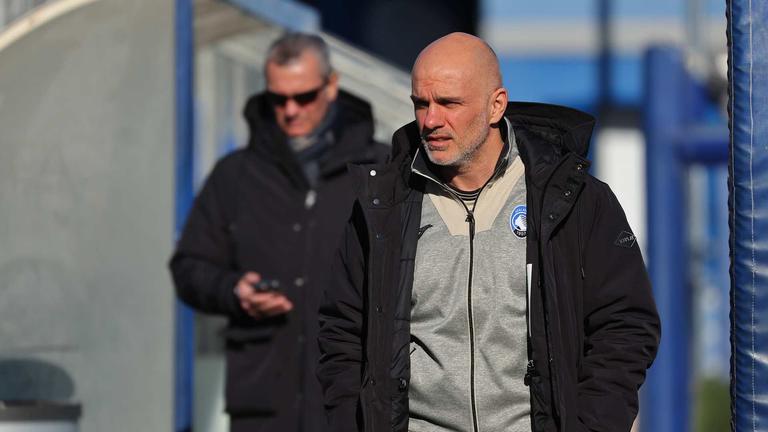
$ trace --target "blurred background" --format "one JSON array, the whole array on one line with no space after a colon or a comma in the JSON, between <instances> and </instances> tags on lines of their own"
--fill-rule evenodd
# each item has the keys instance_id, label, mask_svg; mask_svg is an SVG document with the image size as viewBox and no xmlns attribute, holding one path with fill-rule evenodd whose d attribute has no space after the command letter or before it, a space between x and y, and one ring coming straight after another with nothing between
<instances>
[{"instance_id":1,"label":"blurred background","mask_svg":"<svg viewBox=\"0 0 768 432\"><path fill-rule=\"evenodd\" d=\"M246 129L240 110L249 95L263 89L262 62L269 43L287 29L320 32L329 42L342 87L372 102L378 139L387 143L394 129L413 119L408 71L416 55L428 42L455 30L483 36L497 52L511 99L570 105L600 117L591 148L592 174L613 186L646 256L664 325L661 353L644 387L638 431L729 431L729 303L727 189L726 44L725 2L720 0L370 0L352 2L339 0L0 0L0 329L0 402L0 407L36 401L49 420L77 425L79 431L224 431L222 321L198 315L177 304L166 265L177 233L196 189L219 157L246 143ZM6 418L0 409L0 432Z\"/></svg>"}]
</instances>

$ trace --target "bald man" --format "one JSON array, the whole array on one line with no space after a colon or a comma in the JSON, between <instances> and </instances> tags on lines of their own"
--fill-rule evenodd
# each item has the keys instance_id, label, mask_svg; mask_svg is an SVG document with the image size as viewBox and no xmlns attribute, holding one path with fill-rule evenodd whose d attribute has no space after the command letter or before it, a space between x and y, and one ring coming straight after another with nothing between
<instances>
[{"instance_id":1,"label":"bald man","mask_svg":"<svg viewBox=\"0 0 768 432\"><path fill-rule=\"evenodd\" d=\"M412 96L416 120L397 131L393 138L393 156L388 164L361 166L353 169L360 187L321 313L319 378L324 388L326 410L334 431L629 431L638 410L637 393L659 344L659 321L641 254L621 207L607 185L588 175L586 155L594 119L585 113L549 104L509 103L495 54L482 39L456 32L433 42L421 52L412 69Z\"/></svg>"}]
</instances>

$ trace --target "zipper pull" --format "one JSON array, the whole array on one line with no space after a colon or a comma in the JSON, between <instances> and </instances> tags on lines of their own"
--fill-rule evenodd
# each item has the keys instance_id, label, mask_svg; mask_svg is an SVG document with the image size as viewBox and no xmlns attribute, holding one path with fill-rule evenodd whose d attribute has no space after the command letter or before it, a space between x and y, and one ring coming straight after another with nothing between
<instances>
[{"instance_id":1,"label":"zipper pull","mask_svg":"<svg viewBox=\"0 0 768 432\"><path fill-rule=\"evenodd\" d=\"M467 216L465 221L469 223L469 233L470 239L473 239L475 234L475 219L472 213L468 211Z\"/></svg>"},{"instance_id":2,"label":"zipper pull","mask_svg":"<svg viewBox=\"0 0 768 432\"><path fill-rule=\"evenodd\" d=\"M532 378L538 376L538 372L536 371L534 361L532 360L528 360L525 377L524 378L524 383L526 386L530 386Z\"/></svg>"}]
</instances>

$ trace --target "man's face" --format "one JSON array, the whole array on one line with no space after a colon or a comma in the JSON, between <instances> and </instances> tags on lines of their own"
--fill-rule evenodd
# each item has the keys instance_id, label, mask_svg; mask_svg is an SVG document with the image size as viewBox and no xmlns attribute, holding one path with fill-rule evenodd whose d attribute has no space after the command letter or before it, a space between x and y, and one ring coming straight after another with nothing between
<instances>
[{"instance_id":1,"label":"man's face","mask_svg":"<svg viewBox=\"0 0 768 432\"><path fill-rule=\"evenodd\" d=\"M327 78L323 76L319 60L313 52L305 52L299 58L284 65L279 65L273 62L268 63L266 67L267 93L275 113L276 122L282 131L289 137L299 137L308 135L321 123L326 114L331 103L336 99L338 91L336 75L334 74Z\"/></svg>"},{"instance_id":2,"label":"man's face","mask_svg":"<svg viewBox=\"0 0 768 432\"><path fill-rule=\"evenodd\" d=\"M421 135L423 145L430 160L437 165L458 167L463 166L470 162L478 149L488 136L490 130L488 104L488 95L480 89L476 79L472 79L465 71L458 69L426 66L414 68L412 79L412 100L414 104L415 116Z\"/></svg>"}]
</instances>

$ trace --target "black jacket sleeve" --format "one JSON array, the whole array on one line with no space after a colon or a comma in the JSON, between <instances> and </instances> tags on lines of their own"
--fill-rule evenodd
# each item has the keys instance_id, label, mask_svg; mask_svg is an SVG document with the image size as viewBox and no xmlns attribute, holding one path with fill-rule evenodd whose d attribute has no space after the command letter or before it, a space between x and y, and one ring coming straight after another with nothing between
<instances>
[{"instance_id":1,"label":"black jacket sleeve","mask_svg":"<svg viewBox=\"0 0 768 432\"><path fill-rule=\"evenodd\" d=\"M326 291L325 303L320 310L320 327L318 340L321 353L317 375L324 391L324 401L331 431L339 432L359 431L358 416L358 407L361 385L362 365L363 311L364 306L363 289L365 270L364 248L354 224L350 222L345 231L343 239L334 262L332 282ZM356 203L352 217L360 209Z\"/></svg>"},{"instance_id":2,"label":"black jacket sleeve","mask_svg":"<svg viewBox=\"0 0 768 432\"><path fill-rule=\"evenodd\" d=\"M230 223L224 203L237 197L229 196L235 185L227 185L225 168L220 163L215 168L196 198L190 211L183 231L169 265L179 298L190 306L201 312L226 315L232 318L242 318L246 317L234 292L235 285L244 272L235 268L232 255L232 246L229 228Z\"/></svg>"},{"instance_id":3,"label":"black jacket sleeve","mask_svg":"<svg viewBox=\"0 0 768 432\"><path fill-rule=\"evenodd\" d=\"M583 303L585 333L584 354L579 372L578 394L579 398L579 419L589 431L629 431L638 410L638 391L655 356L660 338L660 322L652 295L650 283L639 247L618 201L606 184L596 182L589 186L596 188L597 202L588 212L593 212L584 248L584 271L585 279Z\"/></svg>"}]
</instances>

